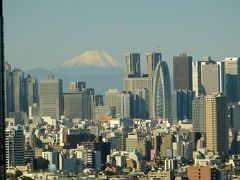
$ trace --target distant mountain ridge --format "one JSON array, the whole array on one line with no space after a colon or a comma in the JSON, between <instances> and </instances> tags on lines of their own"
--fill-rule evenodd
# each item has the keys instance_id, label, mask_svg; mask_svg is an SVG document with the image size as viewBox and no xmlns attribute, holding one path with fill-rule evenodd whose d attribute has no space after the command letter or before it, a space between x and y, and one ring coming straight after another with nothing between
<instances>
[{"instance_id":1,"label":"distant mountain ridge","mask_svg":"<svg viewBox=\"0 0 240 180\"><path fill-rule=\"evenodd\" d=\"M87 87L95 88L95 92L103 94L108 88L117 88L121 90L123 89L123 69L120 63L116 60L110 55L104 51L87 51L72 59L67 61L60 66L52 70L47 70L43 68L38 68L27 71L26 70L26 74L30 74L36 77L40 80L42 79L46 79L49 74L54 74L56 78L63 79L63 86L64 92L69 92L69 82L74 81L87 81Z\"/></svg>"}]
</instances>

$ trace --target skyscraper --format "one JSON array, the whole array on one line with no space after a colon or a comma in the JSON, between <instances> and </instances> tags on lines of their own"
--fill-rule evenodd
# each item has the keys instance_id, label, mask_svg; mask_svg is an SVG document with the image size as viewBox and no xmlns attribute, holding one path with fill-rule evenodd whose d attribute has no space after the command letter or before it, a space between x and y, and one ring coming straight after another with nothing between
<instances>
[{"instance_id":1,"label":"skyscraper","mask_svg":"<svg viewBox=\"0 0 240 180\"><path fill-rule=\"evenodd\" d=\"M121 92L117 89L107 89L109 90L105 92L104 105L107 106L113 106L117 107L118 99L118 94L119 96Z\"/></svg>"},{"instance_id":2,"label":"skyscraper","mask_svg":"<svg viewBox=\"0 0 240 180\"><path fill-rule=\"evenodd\" d=\"M152 118L153 116L153 88L152 90L153 86L153 79L150 77L139 77L137 78L125 78L124 82L125 90L126 91L133 91L137 89L145 88L148 89L149 95L149 108L148 106L149 112L149 117Z\"/></svg>"},{"instance_id":3,"label":"skyscraper","mask_svg":"<svg viewBox=\"0 0 240 180\"><path fill-rule=\"evenodd\" d=\"M226 90L228 97L229 102L235 102L240 101L240 58L238 57L226 57L224 63L225 61L225 65L226 81Z\"/></svg>"},{"instance_id":4,"label":"skyscraper","mask_svg":"<svg viewBox=\"0 0 240 180\"><path fill-rule=\"evenodd\" d=\"M153 77L154 73L155 70L159 61L161 61L162 57L161 53L155 52L150 52L148 53L147 54L147 72L149 75L149 77Z\"/></svg>"},{"instance_id":5,"label":"skyscraper","mask_svg":"<svg viewBox=\"0 0 240 180\"><path fill-rule=\"evenodd\" d=\"M205 96L197 96L199 97L194 97L192 101L192 119L194 136L194 149L195 149L197 142L200 138L204 137L205 140L206 138L206 100Z\"/></svg>"},{"instance_id":6,"label":"skyscraper","mask_svg":"<svg viewBox=\"0 0 240 180\"><path fill-rule=\"evenodd\" d=\"M214 60L214 63L211 63L202 65L202 86L203 94L205 95L209 95L215 92L215 93L219 92L223 92L224 86L223 88L224 80L224 66L222 62L215 62Z\"/></svg>"},{"instance_id":7,"label":"skyscraper","mask_svg":"<svg viewBox=\"0 0 240 180\"><path fill-rule=\"evenodd\" d=\"M205 96L200 96L198 97L194 97L192 103L192 115L193 127L193 131L196 132L203 134L205 137L206 129L206 100Z\"/></svg>"},{"instance_id":8,"label":"skyscraper","mask_svg":"<svg viewBox=\"0 0 240 180\"><path fill-rule=\"evenodd\" d=\"M0 2L0 74L1 72L0 79L0 179L5 179L5 133L4 131L5 127L4 122L5 116L5 112L4 93L4 45L3 20L3 15L2 0Z\"/></svg>"},{"instance_id":9,"label":"skyscraper","mask_svg":"<svg viewBox=\"0 0 240 180\"><path fill-rule=\"evenodd\" d=\"M119 116L120 116L121 112L119 101L119 95L122 93L117 89L107 89L109 90L105 92L104 103L105 106L114 107L115 107L116 111L116 115Z\"/></svg>"},{"instance_id":10,"label":"skyscraper","mask_svg":"<svg viewBox=\"0 0 240 180\"><path fill-rule=\"evenodd\" d=\"M24 106L25 105L24 98L25 93L24 90L25 90L24 85L24 72L22 70L18 69L14 69L12 73L12 82L13 104L13 112L18 112L25 111L26 110Z\"/></svg>"},{"instance_id":11,"label":"skyscraper","mask_svg":"<svg viewBox=\"0 0 240 180\"><path fill-rule=\"evenodd\" d=\"M140 88L142 89L136 89L131 92L133 96L133 117L136 118L140 118L145 119L149 117L149 93L148 89L144 88Z\"/></svg>"},{"instance_id":12,"label":"skyscraper","mask_svg":"<svg viewBox=\"0 0 240 180\"><path fill-rule=\"evenodd\" d=\"M40 110L41 116L50 116L48 117L59 119L63 112L63 89L62 80L60 79L54 79L54 76L49 75L48 78L49 79L41 80L40 81L40 96L39 100L40 104Z\"/></svg>"},{"instance_id":13,"label":"skyscraper","mask_svg":"<svg viewBox=\"0 0 240 180\"><path fill-rule=\"evenodd\" d=\"M118 99L118 105L119 103L118 107L120 107L120 117L123 118L133 118L133 95L129 92L121 92Z\"/></svg>"},{"instance_id":14,"label":"skyscraper","mask_svg":"<svg viewBox=\"0 0 240 180\"><path fill-rule=\"evenodd\" d=\"M216 151L222 154L227 155L228 153L228 132L227 113L228 109L227 108L227 96L222 93L214 93L214 94L206 96L206 148L211 151Z\"/></svg>"},{"instance_id":15,"label":"skyscraper","mask_svg":"<svg viewBox=\"0 0 240 180\"><path fill-rule=\"evenodd\" d=\"M155 69L155 71L153 79L153 116L156 117L166 118L170 120L171 118L171 87L169 71L167 63L164 61L159 61Z\"/></svg>"},{"instance_id":16,"label":"skyscraper","mask_svg":"<svg viewBox=\"0 0 240 180\"><path fill-rule=\"evenodd\" d=\"M16 167L16 165L20 165L24 164L25 158L24 154L25 138L23 133L23 129L19 126L11 126L7 127L5 132L6 134L6 140L5 144L6 148L6 166L7 168L12 167Z\"/></svg>"},{"instance_id":17,"label":"skyscraper","mask_svg":"<svg viewBox=\"0 0 240 180\"><path fill-rule=\"evenodd\" d=\"M29 75L25 78L26 88L26 105L27 111L31 105L32 108L34 103L38 104L38 80L36 78Z\"/></svg>"},{"instance_id":18,"label":"skyscraper","mask_svg":"<svg viewBox=\"0 0 240 180\"><path fill-rule=\"evenodd\" d=\"M172 118L173 120L177 120L192 119L192 99L194 95L194 94L192 91L188 90L180 90L182 89L175 91L172 92Z\"/></svg>"},{"instance_id":19,"label":"skyscraper","mask_svg":"<svg viewBox=\"0 0 240 180\"><path fill-rule=\"evenodd\" d=\"M191 56L187 56L187 54L183 53L178 56L174 56L173 59L173 87L174 85L173 89L176 90L181 89L192 90L192 58Z\"/></svg>"},{"instance_id":20,"label":"skyscraper","mask_svg":"<svg viewBox=\"0 0 240 180\"><path fill-rule=\"evenodd\" d=\"M86 82L78 82L74 81L76 82L70 82L70 90L73 92L86 91Z\"/></svg>"},{"instance_id":21,"label":"skyscraper","mask_svg":"<svg viewBox=\"0 0 240 180\"><path fill-rule=\"evenodd\" d=\"M206 64L202 66L202 82L203 90L205 95L209 95L215 92L220 92L219 89L219 69L217 64Z\"/></svg>"},{"instance_id":22,"label":"skyscraper","mask_svg":"<svg viewBox=\"0 0 240 180\"><path fill-rule=\"evenodd\" d=\"M5 114L7 118L9 114L9 113L12 109L12 90L11 86L12 88L11 75L11 66L8 62L4 62L5 66L4 72L5 74L4 78L5 77L4 85L5 89Z\"/></svg>"},{"instance_id":23,"label":"skyscraper","mask_svg":"<svg viewBox=\"0 0 240 180\"><path fill-rule=\"evenodd\" d=\"M72 119L75 118L80 118L84 120L85 119L90 119L91 117L90 111L91 105L90 107L91 101L91 100L86 92L77 92L75 93L64 93L64 114L68 117Z\"/></svg>"},{"instance_id":24,"label":"skyscraper","mask_svg":"<svg viewBox=\"0 0 240 180\"><path fill-rule=\"evenodd\" d=\"M140 59L140 54L138 53L129 53L125 54L125 78L132 77L141 77Z\"/></svg>"},{"instance_id":25,"label":"skyscraper","mask_svg":"<svg viewBox=\"0 0 240 180\"><path fill-rule=\"evenodd\" d=\"M202 82L201 83L202 77L202 65L206 63L202 61L195 61L197 62L192 62L192 87L196 97L201 96L199 95L203 95Z\"/></svg>"},{"instance_id":26,"label":"skyscraper","mask_svg":"<svg viewBox=\"0 0 240 180\"><path fill-rule=\"evenodd\" d=\"M205 56L207 57L204 57L203 61L197 61L192 63L192 74L193 82L192 80L193 90L194 92L196 97L203 95L208 95L213 93L214 92L225 92L225 75L224 62L220 61L213 61L210 56Z\"/></svg>"}]
</instances>

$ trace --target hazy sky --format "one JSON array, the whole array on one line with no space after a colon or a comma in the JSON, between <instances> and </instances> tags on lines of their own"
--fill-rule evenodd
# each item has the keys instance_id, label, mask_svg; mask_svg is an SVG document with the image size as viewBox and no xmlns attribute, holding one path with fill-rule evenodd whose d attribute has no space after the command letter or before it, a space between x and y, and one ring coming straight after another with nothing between
<instances>
[{"instance_id":1,"label":"hazy sky","mask_svg":"<svg viewBox=\"0 0 240 180\"><path fill-rule=\"evenodd\" d=\"M13 67L20 67L25 70L41 67L48 69L52 69L60 65L64 62L80 54L86 50L105 50L120 62L123 63L123 56L125 52L133 51L141 53L141 57L142 65L145 64L145 52L152 50L156 50L158 46L165 60L172 66L172 57L185 50L189 55L193 56L194 60L199 60L205 55L210 55L216 60L224 59L224 57L233 55L240 56L240 0L234 0L229 1L225 0L146 0L73 0L4 0L5 36L5 59L11 63Z\"/></svg>"}]
</instances>

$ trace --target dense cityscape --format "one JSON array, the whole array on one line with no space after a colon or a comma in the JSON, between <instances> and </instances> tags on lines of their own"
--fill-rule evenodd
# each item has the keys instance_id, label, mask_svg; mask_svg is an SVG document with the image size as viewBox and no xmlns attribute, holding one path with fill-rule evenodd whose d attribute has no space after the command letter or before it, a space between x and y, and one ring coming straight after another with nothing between
<instances>
[{"instance_id":1,"label":"dense cityscape","mask_svg":"<svg viewBox=\"0 0 240 180\"><path fill-rule=\"evenodd\" d=\"M174 6L168 2L126 2L97 1L93 3L76 1L71 3L64 1L35 2L5 1L4 8L8 11L3 14L3 4L0 0L0 180L8 179L15 180L97 179L188 180L231 180L240 179L240 68L239 43L238 6L231 2L217 4L212 2L203 3L187 1L175 2ZM61 63L78 51L84 51L80 55ZM121 55L118 61L108 52ZM154 50L147 49L155 46L159 40L161 45ZM37 70L27 71L23 68L34 66ZM48 67L55 68L54 71L43 69ZM204 56L204 51L208 54L218 57Z\"/></svg>"},{"instance_id":2,"label":"dense cityscape","mask_svg":"<svg viewBox=\"0 0 240 180\"><path fill-rule=\"evenodd\" d=\"M167 62L163 60L161 52L149 52L146 56L146 72L141 73L140 53L124 53L124 91L116 89L108 89L103 95L95 94L95 88L88 88L86 82L69 82L69 92L63 92L63 80L55 78L52 73L45 79L37 79L29 74L25 75L21 69L12 69L9 63L5 62L5 103L6 125L5 136L7 177L28 177L33 179L84 178L90 177L100 179L114 178L125 179L211 179L232 179L240 177L240 160L239 156L240 146L240 121L240 57L227 57L223 60L215 61L208 56L199 61L193 61L191 56L183 53L173 57L173 88L171 88L170 75Z\"/></svg>"}]
</instances>

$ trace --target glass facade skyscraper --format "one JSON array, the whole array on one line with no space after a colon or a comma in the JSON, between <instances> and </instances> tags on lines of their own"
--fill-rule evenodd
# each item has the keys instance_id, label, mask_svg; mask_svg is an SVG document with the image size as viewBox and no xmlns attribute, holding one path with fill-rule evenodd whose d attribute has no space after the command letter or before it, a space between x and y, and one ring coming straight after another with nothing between
<instances>
[{"instance_id":1,"label":"glass facade skyscraper","mask_svg":"<svg viewBox=\"0 0 240 180\"><path fill-rule=\"evenodd\" d=\"M154 117L157 117L170 119L171 117L171 88L169 71L167 63L164 61L159 61L157 66L155 70L155 73L153 79L153 103L154 103L153 107L154 113Z\"/></svg>"},{"instance_id":2,"label":"glass facade skyscraper","mask_svg":"<svg viewBox=\"0 0 240 180\"><path fill-rule=\"evenodd\" d=\"M227 57L229 58L225 58L225 64L226 82L226 90L228 97L229 102L236 102L240 100L240 58L238 57Z\"/></svg>"},{"instance_id":3,"label":"glass facade skyscraper","mask_svg":"<svg viewBox=\"0 0 240 180\"><path fill-rule=\"evenodd\" d=\"M187 54L183 53L178 56L174 56L173 59L173 89L175 90L184 89L188 90L192 90L192 58L191 56L187 56Z\"/></svg>"}]
</instances>

